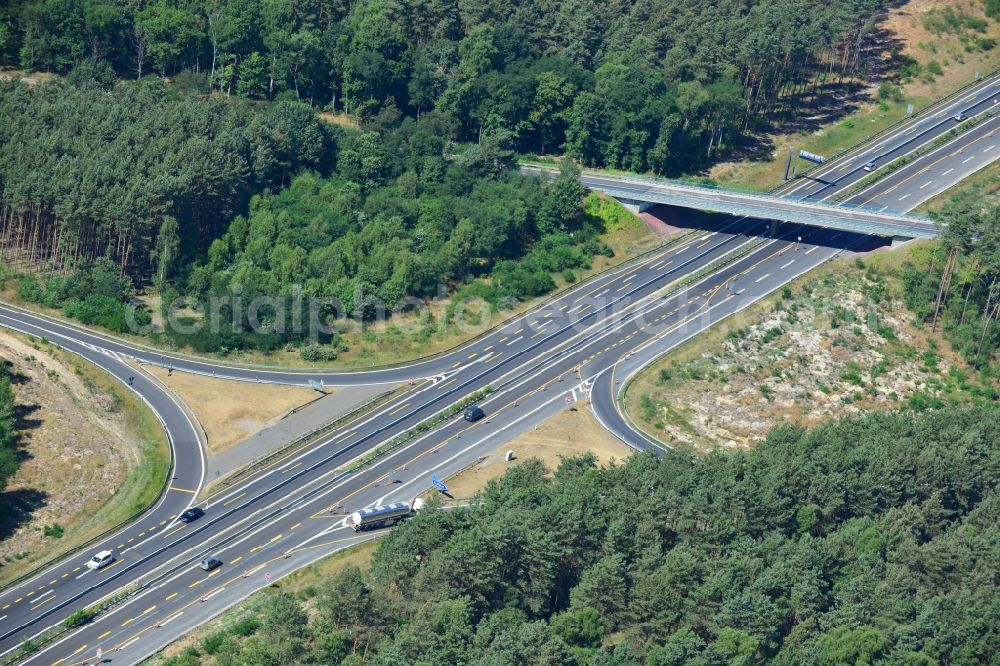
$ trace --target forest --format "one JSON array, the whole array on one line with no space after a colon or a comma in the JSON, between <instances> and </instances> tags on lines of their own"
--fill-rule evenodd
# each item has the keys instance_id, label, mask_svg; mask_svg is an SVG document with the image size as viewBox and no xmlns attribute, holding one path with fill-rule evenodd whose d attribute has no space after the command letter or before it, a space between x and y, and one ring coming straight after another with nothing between
<instances>
[{"instance_id":1,"label":"forest","mask_svg":"<svg viewBox=\"0 0 1000 666\"><path fill-rule=\"evenodd\" d=\"M226 664L403 664L671 666L786 664L790 666L987 664L1000 652L1000 490L1000 422L993 407L881 414L837 421L811 429L778 427L756 450L694 458L683 452L636 456L600 469L589 456L564 459L552 475L536 460L524 461L490 483L469 509L427 510L381 539L367 572L351 566L297 595L274 588L256 596L243 613L163 665Z\"/></svg>"},{"instance_id":2,"label":"forest","mask_svg":"<svg viewBox=\"0 0 1000 666\"><path fill-rule=\"evenodd\" d=\"M1000 347L1000 328L995 324L1000 315L1000 213L995 194L989 194L996 182L987 182L952 198L936 217L945 226L940 237L942 242L924 246L918 252L921 256L903 267L906 304L919 321L936 330L941 330L952 346L972 367L991 373L996 372L993 362Z\"/></svg>"},{"instance_id":3,"label":"forest","mask_svg":"<svg viewBox=\"0 0 1000 666\"><path fill-rule=\"evenodd\" d=\"M671 174L691 173L795 111L805 97L834 93L863 78L885 57L873 25L887 0L727 0L721 4L697 0L474 2L463 0L190 0L14 0L0 6L0 66L59 75L45 82L0 81L0 251L13 271L58 275L24 278L20 296L116 331L144 326L150 317L130 302L137 291L154 285L166 306L180 299L230 298L239 294L277 299L262 333L233 308L205 316L208 332L167 333L173 342L204 351L272 349L306 341L280 311L301 296L329 299L320 318L339 313L365 319L408 298L460 293L501 305L549 291L557 274L570 281L602 248L599 225L582 217L567 181L548 188L512 173L516 154L563 152L581 164ZM122 288L103 279L107 266L110 261L129 282ZM96 280L107 287L87 298L81 289ZM322 111L347 122L324 122Z\"/></svg>"},{"instance_id":4,"label":"forest","mask_svg":"<svg viewBox=\"0 0 1000 666\"><path fill-rule=\"evenodd\" d=\"M586 0L509 2L505 0L225 0L13 0L0 7L0 65L65 74L84 60L108 66L118 78L138 78L152 73L224 95L254 99L303 101L328 110L367 119L390 106L413 118L434 110L449 122L449 139L477 143L486 135L522 152L547 153L564 149L585 164L673 174L688 172L799 104L802 98L875 70L884 55L873 22L888 0L722 0L618 0L602 3Z\"/></svg>"},{"instance_id":5,"label":"forest","mask_svg":"<svg viewBox=\"0 0 1000 666\"><path fill-rule=\"evenodd\" d=\"M166 307L179 299L250 301L258 295L290 303L297 298L326 299L320 319L339 314L371 319L382 304L391 311L404 297L425 298L451 293L473 278L490 276L489 283L465 288L498 306L545 293L554 286L552 275L587 267L593 254L609 252L599 239L601 223L582 214L583 191L571 161L551 185L516 172L513 152L489 140L447 157L447 121L435 112L424 113L419 122L390 109L371 119L364 130L344 129L322 122L306 104L282 100L259 110L246 101L200 98L153 79L102 87L98 71L74 70L69 79L32 87L15 82L0 85L0 184L0 244L10 269L20 272L18 298L63 310L66 315L122 333L147 324L150 316L130 303L134 288L152 282ZM278 308L271 307L265 327L252 327L248 313L232 305L210 311L196 333L166 332L173 341L205 352L252 348L265 351L310 340L311 329L275 321ZM48 267L45 276L32 274L39 267Z\"/></svg>"},{"instance_id":6,"label":"forest","mask_svg":"<svg viewBox=\"0 0 1000 666\"><path fill-rule=\"evenodd\" d=\"M4 360L0 365L0 493L4 490L7 480L16 472L20 458L18 450L17 415L15 399L12 386L9 363Z\"/></svg>"}]
</instances>

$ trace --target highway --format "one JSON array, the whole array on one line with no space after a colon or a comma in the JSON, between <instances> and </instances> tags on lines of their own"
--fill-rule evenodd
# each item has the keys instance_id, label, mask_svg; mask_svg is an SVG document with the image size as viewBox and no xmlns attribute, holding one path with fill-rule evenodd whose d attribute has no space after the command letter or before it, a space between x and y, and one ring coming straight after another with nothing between
<instances>
[{"instance_id":1,"label":"highway","mask_svg":"<svg viewBox=\"0 0 1000 666\"><path fill-rule=\"evenodd\" d=\"M27 663L84 663L99 645L114 663L133 663L265 583L268 572L274 579L359 538L340 525L345 512L382 501L405 500L428 488L432 470L443 477L552 413L592 395L597 416L615 433L638 448L657 447L620 422L615 392L643 363L845 249L869 249L883 242L871 237L813 227L783 227L778 238L765 238L769 223L727 217L655 253L589 281L451 353L407 367L352 373L315 373L237 368L143 349L11 308L0 308L0 323L57 343L110 370L148 400L164 421L178 462L171 492L139 521L97 545L0 594L0 651L6 651L79 608L136 579L144 588L126 604L40 652ZM175 522L176 515L194 499L203 482L201 454L194 431L179 407L120 360L125 355L183 370L243 380L301 384L322 378L329 386L423 380L371 416L357 418L307 450L276 461L241 484L202 504L207 516L189 526ZM363 470L347 471L349 461L487 384L497 389L481 403L488 419L471 425L456 417ZM946 157L933 164L921 158L892 176L925 174L943 186L958 179L959 170L943 173L956 146L949 143L926 158ZM90 553L104 548L115 551L117 563L96 573L79 569ZM887 181L881 198L876 188L858 193L879 206L918 178L902 185ZM208 553L219 555L226 565L208 576L195 563ZM992 159L984 144L971 143L965 150L980 150L967 169ZM845 176L827 198L859 181ZM662 296L663 288L684 279L692 281ZM734 260L719 272L706 270L726 258Z\"/></svg>"},{"instance_id":2,"label":"highway","mask_svg":"<svg viewBox=\"0 0 1000 666\"><path fill-rule=\"evenodd\" d=\"M689 323L658 333L650 332L612 363L594 367L587 378L592 384L593 410L604 427L634 448L643 449L658 446L656 441L636 428L623 412L623 394L629 380L668 350L674 348L702 330L746 308L759 298L745 299L742 289L751 289L762 297L836 255L842 250L829 242L801 250L787 251L768 265L747 270L736 267L724 272L729 276L728 290L741 298L727 297L724 301L705 306L702 312L703 321L696 325ZM994 117L914 160L901 169L858 191L847 199L847 204L912 209L996 160L1000 155L995 133L1000 127L1000 117ZM842 248L857 251L866 249L866 236L833 234L829 238L843 243ZM851 183L826 190L829 196L851 188ZM746 279L753 274L752 283Z\"/></svg>"}]
</instances>

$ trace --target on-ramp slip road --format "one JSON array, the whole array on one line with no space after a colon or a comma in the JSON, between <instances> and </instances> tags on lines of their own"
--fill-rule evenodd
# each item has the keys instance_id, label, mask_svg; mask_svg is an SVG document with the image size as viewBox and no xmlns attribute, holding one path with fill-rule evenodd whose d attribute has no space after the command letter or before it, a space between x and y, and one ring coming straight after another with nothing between
<instances>
[{"instance_id":1,"label":"on-ramp slip road","mask_svg":"<svg viewBox=\"0 0 1000 666\"><path fill-rule=\"evenodd\" d=\"M112 663L134 663L264 584L359 538L343 526L344 512L379 503L407 499L428 488L432 471L443 477L566 405L592 396L598 417L616 434L639 448L653 446L618 418L614 387L644 362L845 249L868 249L884 240L818 228L784 226L778 238L766 238L767 222L730 218L582 285L451 353L407 367L358 373L308 373L236 368L144 350L12 308L0 308L0 323L51 340L112 371L123 382L136 373L118 359L122 354L184 370L243 380L305 384L310 378L341 385L428 379L374 413L347 423L318 444L269 465L239 485L201 504L207 515L188 526L171 518L190 502L201 483L201 451L182 409L136 374L133 387L160 413L177 453L176 489L139 521L89 550L111 549L118 559L113 567L80 576L87 554L80 554L0 594L0 652L14 649L18 643L131 581L140 580L143 590L124 604L30 657L26 663L85 663L99 646ZM447 407L458 399L489 384L497 390L480 403L488 417L472 425L456 417L363 469L351 471L350 461ZM942 183L957 181L960 171L945 172L922 158L897 172L901 177L928 166ZM224 567L207 574L195 563L209 553L220 557ZM864 175L848 172L822 198L850 187ZM879 140L904 141L902 129ZM663 296L664 287L691 279ZM722 270L706 271L707 267L729 260Z\"/></svg>"}]
</instances>

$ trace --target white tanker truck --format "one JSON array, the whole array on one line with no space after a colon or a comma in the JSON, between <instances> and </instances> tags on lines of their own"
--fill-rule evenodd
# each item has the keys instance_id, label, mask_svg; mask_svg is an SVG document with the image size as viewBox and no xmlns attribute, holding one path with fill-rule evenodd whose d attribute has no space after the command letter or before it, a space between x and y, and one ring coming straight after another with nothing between
<instances>
[{"instance_id":1,"label":"white tanker truck","mask_svg":"<svg viewBox=\"0 0 1000 666\"><path fill-rule=\"evenodd\" d=\"M424 506L425 502L422 498L416 498L410 502L399 502L353 512L347 519L347 525L357 532L392 526L405 519L410 517Z\"/></svg>"}]
</instances>

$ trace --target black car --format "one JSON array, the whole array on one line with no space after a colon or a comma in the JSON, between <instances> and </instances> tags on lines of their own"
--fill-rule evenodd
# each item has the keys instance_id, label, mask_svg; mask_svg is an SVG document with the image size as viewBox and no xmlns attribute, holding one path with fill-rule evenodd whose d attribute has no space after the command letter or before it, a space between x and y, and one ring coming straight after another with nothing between
<instances>
[{"instance_id":1,"label":"black car","mask_svg":"<svg viewBox=\"0 0 1000 666\"><path fill-rule=\"evenodd\" d=\"M464 417L466 421L474 422L486 416L483 410L477 406L473 405L467 407L464 413Z\"/></svg>"},{"instance_id":2,"label":"black car","mask_svg":"<svg viewBox=\"0 0 1000 666\"><path fill-rule=\"evenodd\" d=\"M180 515L179 519L181 522L188 523L193 522L204 515L204 511L196 506L185 511Z\"/></svg>"},{"instance_id":3,"label":"black car","mask_svg":"<svg viewBox=\"0 0 1000 666\"><path fill-rule=\"evenodd\" d=\"M221 566L222 566L223 562L215 557L205 557L201 562L199 567L206 571L211 571Z\"/></svg>"}]
</instances>

